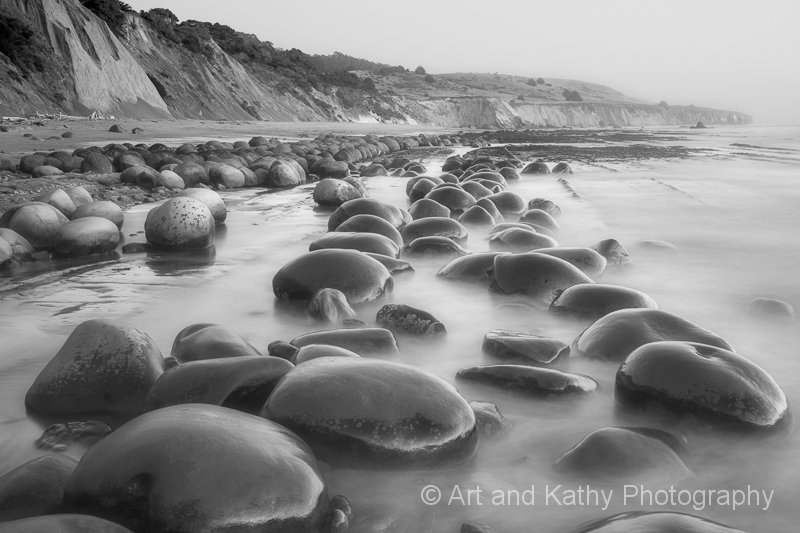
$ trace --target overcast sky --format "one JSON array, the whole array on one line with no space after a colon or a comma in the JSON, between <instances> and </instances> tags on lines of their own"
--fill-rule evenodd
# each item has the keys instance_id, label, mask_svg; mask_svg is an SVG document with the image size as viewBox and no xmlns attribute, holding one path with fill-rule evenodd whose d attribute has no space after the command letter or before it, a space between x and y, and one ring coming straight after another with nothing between
<instances>
[{"instance_id":1,"label":"overcast sky","mask_svg":"<svg viewBox=\"0 0 800 533\"><path fill-rule=\"evenodd\" d=\"M167 6L182 20L191 19L222 23L269 41L279 48L298 48L313 55L337 52L412 69L421 64L431 73L464 72L496 72L526 76L578 79L608 85L630 96L658 102L663 99L672 104L692 104L751 113L758 124L800 124L800 0L551 0L544 2L517 0L404 0L395 2L374 0L212 0L126 0L136 10Z\"/></svg>"}]
</instances>

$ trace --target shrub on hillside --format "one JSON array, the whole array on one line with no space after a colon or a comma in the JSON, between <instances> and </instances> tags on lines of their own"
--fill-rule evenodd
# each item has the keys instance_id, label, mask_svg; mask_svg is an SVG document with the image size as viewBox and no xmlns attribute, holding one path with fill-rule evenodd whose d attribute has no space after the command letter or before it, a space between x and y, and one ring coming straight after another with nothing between
<instances>
[{"instance_id":1,"label":"shrub on hillside","mask_svg":"<svg viewBox=\"0 0 800 533\"><path fill-rule=\"evenodd\" d=\"M33 30L24 21L11 17L0 16L0 53L6 55L17 68L24 73L41 71L44 67L44 60L37 42L38 40Z\"/></svg>"},{"instance_id":2,"label":"shrub on hillside","mask_svg":"<svg viewBox=\"0 0 800 533\"><path fill-rule=\"evenodd\" d=\"M421 66L417 66L415 70L415 74L420 75L424 75L426 74L426 70Z\"/></svg>"},{"instance_id":3,"label":"shrub on hillside","mask_svg":"<svg viewBox=\"0 0 800 533\"><path fill-rule=\"evenodd\" d=\"M563 93L564 98L568 101L579 102L584 100L577 91L565 89Z\"/></svg>"},{"instance_id":4,"label":"shrub on hillside","mask_svg":"<svg viewBox=\"0 0 800 533\"><path fill-rule=\"evenodd\" d=\"M542 78L540 77L536 79L536 82L539 84L544 84L545 82L546 81Z\"/></svg>"},{"instance_id":5,"label":"shrub on hillside","mask_svg":"<svg viewBox=\"0 0 800 533\"><path fill-rule=\"evenodd\" d=\"M532 78L531 78L526 81L526 84L531 86L535 86L537 85L537 81Z\"/></svg>"}]
</instances>

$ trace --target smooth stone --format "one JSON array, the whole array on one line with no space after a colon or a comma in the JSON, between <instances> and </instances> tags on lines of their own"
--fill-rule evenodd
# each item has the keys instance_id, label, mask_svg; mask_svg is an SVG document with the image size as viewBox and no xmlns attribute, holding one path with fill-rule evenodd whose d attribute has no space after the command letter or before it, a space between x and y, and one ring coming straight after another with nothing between
<instances>
[{"instance_id":1,"label":"smooth stone","mask_svg":"<svg viewBox=\"0 0 800 533\"><path fill-rule=\"evenodd\" d=\"M206 185L210 185L211 183L207 171L203 166L193 162L186 162L176 166L171 170L180 176L183 180L186 188L191 188L196 187L201 184Z\"/></svg>"},{"instance_id":2,"label":"smooth stone","mask_svg":"<svg viewBox=\"0 0 800 533\"><path fill-rule=\"evenodd\" d=\"M233 531L245 529L252 531L318 531L323 521L328 499L325 483L313 453L294 433L263 418L212 405L188 404L168 407L146 413L127 423L87 451L69 481L64 494L64 503L72 510L105 516L135 531L188 533L203 531Z\"/></svg>"},{"instance_id":3,"label":"smooth stone","mask_svg":"<svg viewBox=\"0 0 800 533\"><path fill-rule=\"evenodd\" d=\"M463 183L462 182L461 187L470 194L477 200L486 197L490 196L494 193L488 188L479 182L475 181L467 181Z\"/></svg>"},{"instance_id":4,"label":"smooth stone","mask_svg":"<svg viewBox=\"0 0 800 533\"><path fill-rule=\"evenodd\" d=\"M254 414L258 413L279 380L293 368L293 364L282 358L266 356L243 356L218 359L209 359L183 363L164 372L155 383L148 393L145 410L149 411L173 405L195 403L216 405Z\"/></svg>"},{"instance_id":5,"label":"smooth stone","mask_svg":"<svg viewBox=\"0 0 800 533\"><path fill-rule=\"evenodd\" d=\"M215 220L211 211L202 201L188 197L175 197L148 212L145 222L145 235L148 241L155 246L179 250L204 248L214 244L215 232Z\"/></svg>"},{"instance_id":6,"label":"smooth stone","mask_svg":"<svg viewBox=\"0 0 800 533\"><path fill-rule=\"evenodd\" d=\"M273 276L273 290L276 297L280 300L296 299L307 300L311 298L321 289L330 288L339 290L345 294L349 303L354 304L377 299L393 289L393 282L389 271L379 262L363 253L354 250L326 249L307 253L287 263Z\"/></svg>"},{"instance_id":7,"label":"smooth stone","mask_svg":"<svg viewBox=\"0 0 800 533\"><path fill-rule=\"evenodd\" d=\"M523 168L519 173L523 175L528 174L549 174L551 169L544 163L539 161L530 163Z\"/></svg>"},{"instance_id":8,"label":"smooth stone","mask_svg":"<svg viewBox=\"0 0 800 533\"><path fill-rule=\"evenodd\" d=\"M699 533L745 533L744 531L702 518L686 514L671 512L655 512L633 511L619 514L588 523L573 531L573 533Z\"/></svg>"},{"instance_id":9,"label":"smooth stone","mask_svg":"<svg viewBox=\"0 0 800 533\"><path fill-rule=\"evenodd\" d=\"M410 242L405 248L403 252L405 255L416 256L441 256L439 255L450 256L457 255L459 256L468 255L470 252L460 246L450 238L442 236L428 236L417 238Z\"/></svg>"},{"instance_id":10,"label":"smooth stone","mask_svg":"<svg viewBox=\"0 0 800 533\"><path fill-rule=\"evenodd\" d=\"M689 342L664 341L646 344L631 352L616 372L615 398L618 403L634 408L642 408L654 403L677 415L689 415L714 427L747 430L770 430L787 425L789 418L788 401L785 394L769 374L750 360L731 351L711 345Z\"/></svg>"},{"instance_id":11,"label":"smooth stone","mask_svg":"<svg viewBox=\"0 0 800 533\"><path fill-rule=\"evenodd\" d=\"M438 217L428 217L423 219L415 220L403 228L401 235L405 244L409 244L414 240L421 237L428 237L433 236L446 237L456 243L461 244L465 242L468 236L468 231L462 224L452 218Z\"/></svg>"},{"instance_id":12,"label":"smooth stone","mask_svg":"<svg viewBox=\"0 0 800 533\"><path fill-rule=\"evenodd\" d=\"M68 218L71 218L77 207L71 197L61 188L59 188L45 192L38 196L36 201L48 204L59 210L62 214Z\"/></svg>"},{"instance_id":13,"label":"smooth stone","mask_svg":"<svg viewBox=\"0 0 800 533\"><path fill-rule=\"evenodd\" d=\"M29 261L34 253L34 247L21 235L15 231L8 228L0 228L0 238L8 244L10 249L10 260L18 262ZM9 253L8 249L5 253Z\"/></svg>"},{"instance_id":14,"label":"smooth stone","mask_svg":"<svg viewBox=\"0 0 800 533\"><path fill-rule=\"evenodd\" d=\"M432 182L434 186L444 183L442 179L438 177L426 176L418 176L410 178L406 182L405 193L407 197L410 197L415 185L419 182L424 181Z\"/></svg>"},{"instance_id":15,"label":"smooth stone","mask_svg":"<svg viewBox=\"0 0 800 533\"><path fill-rule=\"evenodd\" d=\"M263 408L262 415L295 431L310 445L320 459L338 467L377 469L429 468L461 464L471 459L477 444L476 418L469 405L453 386L440 378L415 367L374 359L342 357L328 357L306 362L293 369L279 384Z\"/></svg>"},{"instance_id":16,"label":"smooth stone","mask_svg":"<svg viewBox=\"0 0 800 533\"><path fill-rule=\"evenodd\" d=\"M428 312L407 305L399 304L386 304L378 310L376 317L376 321L377 325L394 333L419 336L433 336L446 334L446 328L438 319Z\"/></svg>"},{"instance_id":17,"label":"smooth stone","mask_svg":"<svg viewBox=\"0 0 800 533\"><path fill-rule=\"evenodd\" d=\"M374 163L361 170L360 175L364 177L386 176L388 173L384 165L378 163Z\"/></svg>"},{"instance_id":18,"label":"smooth stone","mask_svg":"<svg viewBox=\"0 0 800 533\"><path fill-rule=\"evenodd\" d=\"M32 174L32 178L42 178L54 176L60 176L64 174L62 170L56 167L49 165L42 165L33 169Z\"/></svg>"},{"instance_id":19,"label":"smooth stone","mask_svg":"<svg viewBox=\"0 0 800 533\"><path fill-rule=\"evenodd\" d=\"M508 432L511 428L511 422L505 417L504 417L495 404L487 402L477 401L471 401L470 405L475 415L478 432L481 438L488 438L500 436Z\"/></svg>"},{"instance_id":20,"label":"smooth stone","mask_svg":"<svg viewBox=\"0 0 800 533\"><path fill-rule=\"evenodd\" d=\"M186 185L183 179L178 174L171 170L167 169L163 169L159 171L158 186L176 190L181 190L185 189Z\"/></svg>"},{"instance_id":21,"label":"smooth stone","mask_svg":"<svg viewBox=\"0 0 800 533\"><path fill-rule=\"evenodd\" d=\"M435 188L437 184L429 179L423 177L415 182L408 195L409 201L415 202L426 197L429 192Z\"/></svg>"},{"instance_id":22,"label":"smooth stone","mask_svg":"<svg viewBox=\"0 0 800 533\"><path fill-rule=\"evenodd\" d=\"M504 190L507 186L507 183L504 177L499 172L491 171L487 171L483 170L466 177L463 181L477 181L492 184L499 184Z\"/></svg>"},{"instance_id":23,"label":"smooth stone","mask_svg":"<svg viewBox=\"0 0 800 533\"><path fill-rule=\"evenodd\" d=\"M460 379L468 380L490 385L508 391L540 396L578 394L593 392L597 389L597 382L587 376L565 372L553 369L519 365L503 364L467 367L458 371L456 377Z\"/></svg>"},{"instance_id":24,"label":"smooth stone","mask_svg":"<svg viewBox=\"0 0 800 533\"><path fill-rule=\"evenodd\" d=\"M404 243L401 234L394 226L384 219L370 214L359 214L348 219L335 229L336 232L362 232L380 234L392 240L398 247L402 247Z\"/></svg>"},{"instance_id":25,"label":"smooth stone","mask_svg":"<svg viewBox=\"0 0 800 533\"><path fill-rule=\"evenodd\" d=\"M298 348L285 341L277 340L276 341L270 342L267 349L269 356L280 358L292 362L298 350Z\"/></svg>"},{"instance_id":26,"label":"smooth stone","mask_svg":"<svg viewBox=\"0 0 800 533\"><path fill-rule=\"evenodd\" d=\"M457 186L449 186L434 189L424 197L435 201L448 208L453 212L464 211L476 203L476 199L466 191Z\"/></svg>"},{"instance_id":27,"label":"smooth stone","mask_svg":"<svg viewBox=\"0 0 800 533\"><path fill-rule=\"evenodd\" d=\"M527 252L542 248L550 248L557 247L558 243L551 237L520 228L509 228L492 234L489 239L489 245L490 249L498 251L505 251L515 253Z\"/></svg>"},{"instance_id":28,"label":"smooth stone","mask_svg":"<svg viewBox=\"0 0 800 533\"><path fill-rule=\"evenodd\" d=\"M674 252L678 250L677 246L673 244L666 241L660 240L644 240L637 243L638 248L654 252Z\"/></svg>"},{"instance_id":29,"label":"smooth stone","mask_svg":"<svg viewBox=\"0 0 800 533\"><path fill-rule=\"evenodd\" d=\"M644 428L606 427L592 432L561 456L554 464L554 468L558 471L581 477L605 480L646 481L660 480L677 481L693 475L679 455L680 445L677 439L668 433L656 429Z\"/></svg>"},{"instance_id":30,"label":"smooth stone","mask_svg":"<svg viewBox=\"0 0 800 533\"><path fill-rule=\"evenodd\" d=\"M519 214L524 212L526 208L526 203L523 197L517 193L510 191L502 191L487 197L487 199L493 202L497 208L503 215L510 214Z\"/></svg>"},{"instance_id":31,"label":"smooth stone","mask_svg":"<svg viewBox=\"0 0 800 533\"><path fill-rule=\"evenodd\" d=\"M204 188L188 188L180 192L175 196L180 197L192 198L201 202L207 206L211 212L215 223L220 224L224 223L227 217L227 208L222 198L219 194L212 190Z\"/></svg>"},{"instance_id":32,"label":"smooth stone","mask_svg":"<svg viewBox=\"0 0 800 533\"><path fill-rule=\"evenodd\" d=\"M54 252L63 256L78 257L96 254L103 254L111 252L116 249L120 241L120 235L119 228L111 221L105 218L88 216L75 219L60 227L55 241Z\"/></svg>"},{"instance_id":33,"label":"smooth stone","mask_svg":"<svg viewBox=\"0 0 800 533\"><path fill-rule=\"evenodd\" d=\"M397 342L392 332L385 328L365 327L344 328L320 331L302 334L292 339L289 343L298 348L312 344L325 344L344 348L362 355L377 354L390 354L398 352Z\"/></svg>"},{"instance_id":34,"label":"smooth stone","mask_svg":"<svg viewBox=\"0 0 800 533\"><path fill-rule=\"evenodd\" d=\"M181 363L210 359L215 359L248 356L261 356L260 352L251 344L238 334L221 325L206 323L200 323L188 326L181 330L174 339L170 354L174 358Z\"/></svg>"},{"instance_id":35,"label":"smooth stone","mask_svg":"<svg viewBox=\"0 0 800 533\"><path fill-rule=\"evenodd\" d=\"M62 496L69 477L77 465L77 461L69 456L46 455L29 461L0 476L0 522L15 520L43 515L58 513L62 510Z\"/></svg>"},{"instance_id":36,"label":"smooth stone","mask_svg":"<svg viewBox=\"0 0 800 533\"><path fill-rule=\"evenodd\" d=\"M568 315L580 318L595 320L610 313L621 309L638 308L658 309L656 302L650 297L644 293L627 287L604 284L579 284L566 289L554 299L550 306L549 310L557 314Z\"/></svg>"},{"instance_id":37,"label":"smooth stone","mask_svg":"<svg viewBox=\"0 0 800 533\"><path fill-rule=\"evenodd\" d=\"M48 415L71 415L91 413L105 413L127 415L135 415L141 412L148 390L162 373L164 359L155 342L146 334L125 323L107 320L88 320L77 326L61 348L34 380L25 397L26 408L32 412Z\"/></svg>"},{"instance_id":38,"label":"smooth stone","mask_svg":"<svg viewBox=\"0 0 800 533\"><path fill-rule=\"evenodd\" d=\"M264 185L268 187L277 188L294 187L305 181L305 173L300 170L288 161L278 159L273 162L269 169Z\"/></svg>"},{"instance_id":39,"label":"smooth stone","mask_svg":"<svg viewBox=\"0 0 800 533\"><path fill-rule=\"evenodd\" d=\"M324 249L347 249L385 255L391 257L398 258L400 251L400 247L391 239L383 235L376 233L348 232L341 232L337 231L327 233L310 243L309 250L311 252Z\"/></svg>"},{"instance_id":40,"label":"smooth stone","mask_svg":"<svg viewBox=\"0 0 800 533\"><path fill-rule=\"evenodd\" d=\"M500 329L493 329L485 334L482 347L483 351L499 359L505 359L516 360L535 365L550 365L558 363L569 357L570 350L567 344L554 338L544 337L527 333Z\"/></svg>"},{"instance_id":41,"label":"smooth stone","mask_svg":"<svg viewBox=\"0 0 800 533\"><path fill-rule=\"evenodd\" d=\"M537 231L532 225L518 222L503 222L493 225L489 232L489 236L497 234L508 229L519 229L527 231L534 233L537 233Z\"/></svg>"},{"instance_id":42,"label":"smooth stone","mask_svg":"<svg viewBox=\"0 0 800 533\"><path fill-rule=\"evenodd\" d=\"M445 279L468 282L489 282L491 278L491 272L494 267L494 260L496 256L504 252L479 252L455 258L446 264L437 272L437 276Z\"/></svg>"},{"instance_id":43,"label":"smooth stone","mask_svg":"<svg viewBox=\"0 0 800 533\"><path fill-rule=\"evenodd\" d=\"M124 222L124 214L121 208L115 203L111 201L103 200L83 205L77 208L71 219L75 220L86 217L102 217L114 223L120 230Z\"/></svg>"},{"instance_id":44,"label":"smooth stone","mask_svg":"<svg viewBox=\"0 0 800 533\"><path fill-rule=\"evenodd\" d=\"M390 257L381 254L365 253L385 266L391 274L406 272L413 272L414 268L410 262Z\"/></svg>"},{"instance_id":45,"label":"smooth stone","mask_svg":"<svg viewBox=\"0 0 800 533\"><path fill-rule=\"evenodd\" d=\"M338 346L323 344L309 344L297 349L291 360L293 364L298 365L308 361L325 357L360 357L359 353Z\"/></svg>"},{"instance_id":46,"label":"smooth stone","mask_svg":"<svg viewBox=\"0 0 800 533\"><path fill-rule=\"evenodd\" d=\"M0 266L3 266L12 261L14 257L14 250L9 242L4 239L5 238L0 237Z\"/></svg>"},{"instance_id":47,"label":"smooth stone","mask_svg":"<svg viewBox=\"0 0 800 533\"><path fill-rule=\"evenodd\" d=\"M362 194L352 185L340 179L330 178L325 178L318 182L315 187L312 195L314 200L318 205L323 206L338 207L351 200L361 198Z\"/></svg>"},{"instance_id":48,"label":"smooth stone","mask_svg":"<svg viewBox=\"0 0 800 533\"><path fill-rule=\"evenodd\" d=\"M311 317L319 321L333 323L337 323L356 317L356 313L349 304L345 295L340 291L336 289L325 288L318 291L310 300L306 310L307 314Z\"/></svg>"},{"instance_id":49,"label":"smooth stone","mask_svg":"<svg viewBox=\"0 0 800 533\"><path fill-rule=\"evenodd\" d=\"M520 217L519 221L523 223L528 223L543 227L553 232L556 232L560 230L560 226L553 216L546 212L540 209L527 209Z\"/></svg>"},{"instance_id":50,"label":"smooth stone","mask_svg":"<svg viewBox=\"0 0 800 533\"><path fill-rule=\"evenodd\" d=\"M27 240L36 251L53 249L60 227L70 221L60 211L51 205L39 202L32 202L19 206L12 207L4 215L4 220L10 213L10 218L6 227L16 232Z\"/></svg>"},{"instance_id":51,"label":"smooth stone","mask_svg":"<svg viewBox=\"0 0 800 533\"><path fill-rule=\"evenodd\" d=\"M609 265L621 266L624 265L632 264L632 260L629 253L622 244L615 239L604 239L597 244L592 248L595 250L607 259Z\"/></svg>"},{"instance_id":52,"label":"smooth stone","mask_svg":"<svg viewBox=\"0 0 800 533\"><path fill-rule=\"evenodd\" d=\"M476 202L476 206L480 207L486 210L492 217L496 223L502 222L505 218L496 205L488 198L481 198Z\"/></svg>"},{"instance_id":53,"label":"smooth stone","mask_svg":"<svg viewBox=\"0 0 800 533\"><path fill-rule=\"evenodd\" d=\"M88 174L110 174L114 172L113 164L106 156L100 153L91 152L82 160L80 169L81 173Z\"/></svg>"},{"instance_id":54,"label":"smooth stone","mask_svg":"<svg viewBox=\"0 0 800 533\"><path fill-rule=\"evenodd\" d=\"M496 221L494 217L484 208L476 204L465 211L458 217L458 222L464 226L483 227L492 227Z\"/></svg>"},{"instance_id":55,"label":"smooth stone","mask_svg":"<svg viewBox=\"0 0 800 533\"><path fill-rule=\"evenodd\" d=\"M569 164L565 162L559 162L552 168L551 172L554 174L573 174L573 171Z\"/></svg>"},{"instance_id":56,"label":"smooth stone","mask_svg":"<svg viewBox=\"0 0 800 533\"><path fill-rule=\"evenodd\" d=\"M328 222L328 230L333 231L346 220L358 214L371 214L377 216L386 220L400 231L407 224L412 221L409 214L396 206L370 198L357 198L359 199L350 200L339 206L330 216Z\"/></svg>"},{"instance_id":57,"label":"smooth stone","mask_svg":"<svg viewBox=\"0 0 800 533\"><path fill-rule=\"evenodd\" d=\"M498 254L494 260L494 265L491 275L490 290L502 294L524 294L549 305L557 294L570 286L582 283L592 283L592 280L572 264L558 258L543 254L531 253L523 254Z\"/></svg>"},{"instance_id":58,"label":"smooth stone","mask_svg":"<svg viewBox=\"0 0 800 533\"><path fill-rule=\"evenodd\" d=\"M586 328L571 344L572 354L586 356L592 358L620 362L638 347L649 343L663 341L685 341L712 345L729 350L733 349L726 341L715 334L679 316L657 309L623 309L605 315Z\"/></svg>"},{"instance_id":59,"label":"smooth stone","mask_svg":"<svg viewBox=\"0 0 800 533\"><path fill-rule=\"evenodd\" d=\"M94 516L73 514L51 514L53 515L40 516L6 522L0 523L0 533L120 533L132 533L132 531L120 525Z\"/></svg>"},{"instance_id":60,"label":"smooth stone","mask_svg":"<svg viewBox=\"0 0 800 533\"><path fill-rule=\"evenodd\" d=\"M509 166L500 168L498 172L508 181L515 181L520 179L520 175L519 171L515 168Z\"/></svg>"},{"instance_id":61,"label":"smooth stone","mask_svg":"<svg viewBox=\"0 0 800 533\"><path fill-rule=\"evenodd\" d=\"M607 259L591 248L573 247L557 247L555 248L543 248L535 250L534 253L544 254L559 258L572 264L589 276L595 276L601 274L605 269L607 265Z\"/></svg>"},{"instance_id":62,"label":"smooth stone","mask_svg":"<svg viewBox=\"0 0 800 533\"><path fill-rule=\"evenodd\" d=\"M542 198L534 198L528 202L528 206L526 207L530 210L533 209L538 209L546 212L554 217L559 217L562 213L562 209L554 202L548 199Z\"/></svg>"},{"instance_id":63,"label":"smooth stone","mask_svg":"<svg viewBox=\"0 0 800 533\"><path fill-rule=\"evenodd\" d=\"M409 208L409 213L413 220L417 220L432 217L450 217L451 213L451 210L438 202L435 201L428 198L423 198L414 202Z\"/></svg>"},{"instance_id":64,"label":"smooth stone","mask_svg":"<svg viewBox=\"0 0 800 533\"><path fill-rule=\"evenodd\" d=\"M795 316L794 308L790 303L780 300L761 297L756 297L748 303L747 310L753 314L768 318L793 319Z\"/></svg>"}]
</instances>

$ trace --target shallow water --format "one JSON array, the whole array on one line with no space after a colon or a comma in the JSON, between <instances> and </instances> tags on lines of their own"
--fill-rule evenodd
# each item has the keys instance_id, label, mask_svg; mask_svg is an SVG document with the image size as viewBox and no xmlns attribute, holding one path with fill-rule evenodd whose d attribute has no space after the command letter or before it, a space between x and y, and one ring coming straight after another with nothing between
<instances>
[{"instance_id":1,"label":"shallow water","mask_svg":"<svg viewBox=\"0 0 800 533\"><path fill-rule=\"evenodd\" d=\"M753 532L791 532L800 516L795 504L800 492L796 479L800 464L797 432L758 440L654 420L614 409L613 380L617 365L575 358L568 363L569 370L593 376L600 384L599 392L579 398L530 399L463 382L456 383L465 398L495 402L515 426L506 438L482 441L473 463L454 470L402 473L329 470L330 493L348 495L358 516L377 506L398 511L408 523L407 531L455 531L464 519L481 520L499 531L568 531L583 522L622 511L671 509L696 514ZM558 242L564 246L590 246L603 238L615 237L630 250L635 265L625 269L610 269L595 281L625 285L647 292L663 309L683 316L720 335L776 378L793 405L800 396L799 323L772 322L747 315L746 304L755 296L775 297L800 306L800 284L795 276L800 259L800 209L800 129L719 128L700 131L676 131L684 137L668 142L714 149L692 159L631 162L607 167L576 165L574 175L564 177L580 198L574 198L554 175L526 177L509 187L527 199L545 196L563 207ZM138 254L96 264L62 267L0 281L0 473L42 453L31 446L44 428L26 416L22 398L31 382L77 324L90 318L113 318L129 322L150 334L167 355L177 331L194 322L216 322L235 330L265 352L267 343L320 328L304 317L287 314L276 307L270 280L281 266L304 251L326 229L328 212L315 212L309 186L252 197L252 191L228 193L229 219L212 256L161 257ZM769 508L711 506L697 511L690 506L662 507L622 501L621 484L607 509L593 505L564 506L545 499L544 484L575 488L587 481L564 478L550 469L553 462L589 432L608 425L647 425L672 431L686 438L687 462L697 475L679 486L710 489L751 487L776 491ZM421 367L452 382L459 368L490 361L480 352L483 333L496 327L552 336L569 343L588 324L554 317L521 298L491 296L485 287L444 281L434 276L446 259L412 259L416 273L397 275L390 300L429 310L448 327L446 342L430 344L399 338L400 354L387 358ZM371 196L406 207L405 179L382 177L366 179ZM489 501L493 489L528 489L535 484L536 505L502 505ZM129 210L123 230L127 242L143 242L142 226L148 206ZM677 252L652 252L636 247L641 240L666 240L677 246ZM419 499L425 485L435 485L443 491L443 502L427 507ZM382 301L357 307L359 318L371 323ZM467 245L473 251L488 250L486 236L474 231ZM466 501L466 490L482 488L482 501ZM465 499L446 502L456 484ZM442 161L427 161L433 175Z\"/></svg>"}]
</instances>

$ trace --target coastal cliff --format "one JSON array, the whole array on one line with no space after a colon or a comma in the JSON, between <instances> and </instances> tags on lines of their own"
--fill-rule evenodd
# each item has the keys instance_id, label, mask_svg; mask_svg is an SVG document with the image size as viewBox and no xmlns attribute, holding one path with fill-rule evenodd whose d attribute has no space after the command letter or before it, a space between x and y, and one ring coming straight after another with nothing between
<instances>
[{"instance_id":1,"label":"coastal cliff","mask_svg":"<svg viewBox=\"0 0 800 533\"><path fill-rule=\"evenodd\" d=\"M447 127L512 128L538 126L620 126L637 125L744 124L752 119L743 113L685 106L654 105L635 99L603 86L571 80L542 79L534 80L495 74L458 74L426 75L342 55L310 56L298 50L283 50L222 25L190 21L180 23L167 9L156 9L146 13L120 12L115 24L102 19L76 0L4 0L0 5L0 19L5 35L0 42L0 115L27 116L37 112L87 116L95 112L104 115L130 118L405 123ZM580 95L581 101L568 101L569 93Z\"/></svg>"}]
</instances>

